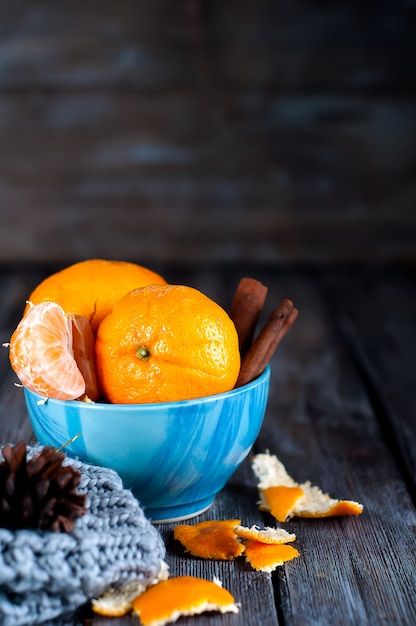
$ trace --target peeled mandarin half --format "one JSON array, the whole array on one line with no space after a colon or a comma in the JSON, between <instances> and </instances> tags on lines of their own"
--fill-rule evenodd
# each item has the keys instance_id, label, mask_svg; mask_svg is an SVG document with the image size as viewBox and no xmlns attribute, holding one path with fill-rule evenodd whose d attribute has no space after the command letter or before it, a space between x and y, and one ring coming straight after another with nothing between
<instances>
[{"instance_id":1,"label":"peeled mandarin half","mask_svg":"<svg viewBox=\"0 0 416 626\"><path fill-rule=\"evenodd\" d=\"M181 616L187 616L199 614L208 611L217 611L221 613L231 612L238 613L238 608L231 593L222 587L218 580L210 581L191 576L178 576L161 582L149 588L132 602L133 612L137 614L143 626L162 626L175 621Z\"/></svg>"},{"instance_id":2,"label":"peeled mandarin half","mask_svg":"<svg viewBox=\"0 0 416 626\"><path fill-rule=\"evenodd\" d=\"M73 343L73 324L76 332L77 355L82 362L81 366L88 379L89 391L94 395L97 390L93 362L87 366L86 361L93 347L88 320L72 320L57 303L45 302L38 305L31 304L12 335L9 345L9 355L11 366L24 387L43 396L64 400L78 399L86 393L86 382L74 356Z\"/></svg>"}]
</instances>

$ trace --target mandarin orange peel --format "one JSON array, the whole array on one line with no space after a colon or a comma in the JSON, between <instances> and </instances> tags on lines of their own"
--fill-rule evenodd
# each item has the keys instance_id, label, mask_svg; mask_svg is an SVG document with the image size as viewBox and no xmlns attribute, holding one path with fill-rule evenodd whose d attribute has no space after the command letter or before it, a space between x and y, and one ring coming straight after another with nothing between
<instances>
[{"instance_id":1,"label":"mandarin orange peel","mask_svg":"<svg viewBox=\"0 0 416 626\"><path fill-rule=\"evenodd\" d=\"M240 520L234 519L231 520L214 520L207 522L200 522L193 525L177 525L174 530L174 537L184 545L187 552L199 557L209 559L232 560L240 556L244 556L247 562L256 570L270 572L286 562L300 555L295 548L285 545L296 540L296 535L281 528L266 527L262 529L254 525L250 527L242 526Z\"/></svg>"},{"instance_id":2,"label":"mandarin orange peel","mask_svg":"<svg viewBox=\"0 0 416 626\"><path fill-rule=\"evenodd\" d=\"M110 588L99 597L92 600L91 604L93 612L100 615L110 617L120 617L126 615L131 612L133 600L143 593L150 586L156 584L161 581L169 579L169 569L166 562L161 561L161 568L157 577L152 581L145 583L140 579L134 579L118 586Z\"/></svg>"},{"instance_id":3,"label":"mandarin orange peel","mask_svg":"<svg viewBox=\"0 0 416 626\"><path fill-rule=\"evenodd\" d=\"M246 543L244 556L246 560L251 566L255 570L269 573L273 572L276 568L293 559L299 557L299 553L297 549L290 545L285 544L267 543L250 539Z\"/></svg>"},{"instance_id":4,"label":"mandarin orange peel","mask_svg":"<svg viewBox=\"0 0 416 626\"><path fill-rule=\"evenodd\" d=\"M176 621L179 617L195 615L208 611L216 611L222 613L232 612L238 614L239 608L232 594L222 586L221 582L217 579L210 581L195 576L180 576L167 579L150 587L131 602L133 613L138 616L143 626L161 626Z\"/></svg>"},{"instance_id":5,"label":"mandarin orange peel","mask_svg":"<svg viewBox=\"0 0 416 626\"><path fill-rule=\"evenodd\" d=\"M363 510L363 505L353 500L342 500L333 498L327 494L322 492L318 486L312 485L310 481L298 483L288 474L284 466L276 456L268 452L255 455L252 459L252 469L258 480L259 500L259 509L270 513L279 521L287 521L294 517L314 518L329 517L341 515L360 515Z\"/></svg>"},{"instance_id":6,"label":"mandarin orange peel","mask_svg":"<svg viewBox=\"0 0 416 626\"><path fill-rule=\"evenodd\" d=\"M285 544L296 540L296 535L293 533L289 533L285 530L281 528L266 527L262 530L256 526L246 527L239 525L234 530L236 534L240 539L257 541L261 543L277 545L280 544Z\"/></svg>"},{"instance_id":7,"label":"mandarin orange peel","mask_svg":"<svg viewBox=\"0 0 416 626\"><path fill-rule=\"evenodd\" d=\"M176 525L174 529L174 538L184 546L185 550L194 556L207 559L222 560L232 560L241 555L244 551L244 547L234 529L239 526L242 521L238 519L230 520L213 520L201 522L192 525L180 524Z\"/></svg>"}]
</instances>

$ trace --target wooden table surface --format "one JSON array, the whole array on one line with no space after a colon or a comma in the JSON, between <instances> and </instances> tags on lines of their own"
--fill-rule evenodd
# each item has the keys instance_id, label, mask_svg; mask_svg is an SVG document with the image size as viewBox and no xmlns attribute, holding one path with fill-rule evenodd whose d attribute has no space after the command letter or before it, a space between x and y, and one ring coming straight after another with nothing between
<instances>
[{"instance_id":1,"label":"wooden table surface","mask_svg":"<svg viewBox=\"0 0 416 626\"><path fill-rule=\"evenodd\" d=\"M411 266L240 266L156 266L169 281L195 286L227 308L241 276L256 277L270 288L264 312L271 311L284 296L292 299L301 313L273 357L270 395L265 420L254 449L257 453L268 449L282 460L291 476L300 481L310 480L334 497L357 500L365 506L362 516L325 519L294 519L282 526L297 534L296 544L301 556L270 574L255 572L240 559L234 562L204 561L185 554L181 546L173 540L173 525L159 526L166 543L171 575L190 573L209 578L218 577L241 605L239 614L210 614L177 620L178 626L245 626L404 625L416 624L416 414L415 393L416 315L415 268ZM272 525L274 520L258 511L256 484L248 458L221 492L212 508L195 520L240 518L245 525ZM41 278L55 268L31 265L0 266L1 305L0 324L2 343L7 341L21 314L25 299ZM0 360L0 441L34 440L21 392L13 384L14 378L5 349ZM108 618L94 616L86 606L75 616L70 616L67 623L76 626L132 626L139 623L136 617Z\"/></svg>"}]
</instances>

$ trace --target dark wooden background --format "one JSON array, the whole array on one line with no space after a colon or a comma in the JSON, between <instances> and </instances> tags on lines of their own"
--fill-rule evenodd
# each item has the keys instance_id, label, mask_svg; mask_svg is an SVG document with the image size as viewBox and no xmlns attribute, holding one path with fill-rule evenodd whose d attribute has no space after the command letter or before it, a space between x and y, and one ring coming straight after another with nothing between
<instances>
[{"instance_id":1,"label":"dark wooden background","mask_svg":"<svg viewBox=\"0 0 416 626\"><path fill-rule=\"evenodd\" d=\"M0 0L0 262L33 261L65 263L94 256L143 260L147 262L204 262L254 260L266 263L348 261L415 262L416 223L415 4L412 0L336 0L332 2L292 0L136 0L106 1Z\"/></svg>"}]
</instances>

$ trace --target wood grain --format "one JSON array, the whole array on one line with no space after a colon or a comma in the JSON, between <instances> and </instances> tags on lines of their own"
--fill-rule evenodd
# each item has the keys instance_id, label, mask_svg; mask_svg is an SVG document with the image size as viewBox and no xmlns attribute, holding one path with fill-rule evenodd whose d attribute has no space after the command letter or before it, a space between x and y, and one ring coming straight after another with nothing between
<instances>
[{"instance_id":1,"label":"wood grain","mask_svg":"<svg viewBox=\"0 0 416 626\"><path fill-rule=\"evenodd\" d=\"M335 289L333 277L326 276L327 293L336 310L340 331L344 334L352 356L366 386L384 436L395 451L395 455L414 501L416 501L416 450L413 442L416 441L415 396L414 392L404 393L404 389L412 390L414 386L412 362L415 343L415 327L416 303L414 295L415 268L394 268L383 268L383 280L375 280L375 269L362 272L352 281L339 277ZM344 295L344 309L340 295L341 290Z\"/></svg>"}]
</instances>

